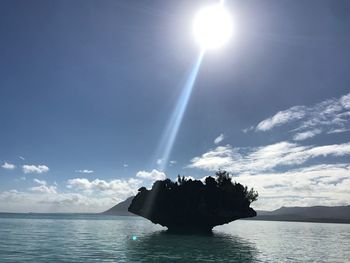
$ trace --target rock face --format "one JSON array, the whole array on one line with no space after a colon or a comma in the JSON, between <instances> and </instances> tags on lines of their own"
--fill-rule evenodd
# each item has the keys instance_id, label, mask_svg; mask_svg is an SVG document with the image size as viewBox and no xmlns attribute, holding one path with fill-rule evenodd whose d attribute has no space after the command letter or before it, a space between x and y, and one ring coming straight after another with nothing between
<instances>
[{"instance_id":1,"label":"rock face","mask_svg":"<svg viewBox=\"0 0 350 263\"><path fill-rule=\"evenodd\" d=\"M133 199L128 211L146 218L154 223L167 227L169 231L178 232L206 232L211 231L213 227L231 222L238 219L256 216L256 212L250 207L251 202L257 200L258 195L253 189L249 190L245 187L238 183L233 183L228 173L224 171L220 171L216 173L216 178L211 177L207 177L204 184L198 180L187 180L183 177L178 177L178 182L174 182L169 179L155 182L151 190L148 190L144 187L140 188L138 193Z\"/></svg>"}]
</instances>

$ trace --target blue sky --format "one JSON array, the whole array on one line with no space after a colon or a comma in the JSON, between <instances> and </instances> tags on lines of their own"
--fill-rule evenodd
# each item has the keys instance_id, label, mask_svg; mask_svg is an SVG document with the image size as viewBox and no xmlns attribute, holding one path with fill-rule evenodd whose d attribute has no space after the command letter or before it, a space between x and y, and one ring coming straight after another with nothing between
<instances>
[{"instance_id":1,"label":"blue sky","mask_svg":"<svg viewBox=\"0 0 350 263\"><path fill-rule=\"evenodd\" d=\"M205 54L183 119L164 173L159 170L160 158L158 150L163 133L199 52L191 31L192 17L201 6L214 1L153 1L4 1L0 2L0 137L0 211L35 211L46 212L69 211L101 211L132 194L142 185L150 185L153 180L167 176L174 178L179 174L201 178L221 168L231 171L240 181L258 189L261 197L255 206L260 209L272 209L284 205L333 205L348 204L350 180L350 88L350 60L349 1L293 1L226 1L226 6L232 14L235 22L235 36L226 47Z\"/></svg>"}]
</instances>

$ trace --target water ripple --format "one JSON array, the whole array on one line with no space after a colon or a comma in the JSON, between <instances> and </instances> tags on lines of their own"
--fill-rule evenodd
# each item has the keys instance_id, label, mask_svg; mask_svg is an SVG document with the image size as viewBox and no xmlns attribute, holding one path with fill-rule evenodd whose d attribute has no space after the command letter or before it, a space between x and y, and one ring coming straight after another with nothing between
<instances>
[{"instance_id":1,"label":"water ripple","mask_svg":"<svg viewBox=\"0 0 350 263\"><path fill-rule=\"evenodd\" d=\"M215 229L212 235L181 235L169 234L160 227L152 224L145 220L135 217L118 217L87 215L26 215L0 215L0 263L27 262L68 262L72 263L85 262L240 262L274 262L278 263L297 262L349 262L350 256L350 225L282 222L247 221L237 221Z\"/></svg>"}]
</instances>

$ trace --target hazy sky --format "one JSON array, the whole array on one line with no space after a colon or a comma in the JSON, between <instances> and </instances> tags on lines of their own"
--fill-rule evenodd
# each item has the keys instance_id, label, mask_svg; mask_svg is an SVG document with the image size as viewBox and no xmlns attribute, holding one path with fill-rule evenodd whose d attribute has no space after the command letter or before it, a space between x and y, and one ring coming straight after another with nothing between
<instances>
[{"instance_id":1,"label":"hazy sky","mask_svg":"<svg viewBox=\"0 0 350 263\"><path fill-rule=\"evenodd\" d=\"M5 0L0 3L0 211L28 212L101 211L135 193L140 186L152 184L152 180L165 177L158 167L161 162L158 150L163 133L194 62L198 58L199 49L192 37L191 25L194 13L209 1L106 1L23 1ZM223 49L206 53L165 171L167 177L174 178L179 174L200 178L212 174L219 168L226 169L236 176L236 180L257 189L261 197L254 207L261 209L273 209L283 205L338 205L349 204L350 174L350 1L316 0L303 1L285 0L250 0L233 1L227 0L226 5L235 20L235 36Z\"/></svg>"}]
</instances>

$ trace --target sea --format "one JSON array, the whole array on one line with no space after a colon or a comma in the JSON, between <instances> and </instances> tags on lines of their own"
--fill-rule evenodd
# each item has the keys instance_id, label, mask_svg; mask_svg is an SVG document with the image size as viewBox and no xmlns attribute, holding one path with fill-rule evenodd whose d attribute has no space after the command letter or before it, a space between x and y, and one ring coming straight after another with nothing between
<instances>
[{"instance_id":1,"label":"sea","mask_svg":"<svg viewBox=\"0 0 350 263\"><path fill-rule=\"evenodd\" d=\"M278 263L289 262L333 262L350 262L350 224L339 224L238 220L226 225L215 227L212 234L200 235L184 235L167 233L165 228L139 217L67 214L0 214L0 263L21 262L65 262L69 263L80 262L241 262L274 262Z\"/></svg>"}]
</instances>

